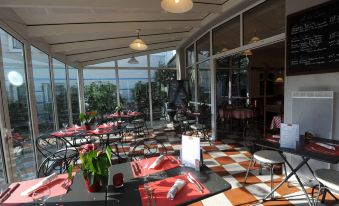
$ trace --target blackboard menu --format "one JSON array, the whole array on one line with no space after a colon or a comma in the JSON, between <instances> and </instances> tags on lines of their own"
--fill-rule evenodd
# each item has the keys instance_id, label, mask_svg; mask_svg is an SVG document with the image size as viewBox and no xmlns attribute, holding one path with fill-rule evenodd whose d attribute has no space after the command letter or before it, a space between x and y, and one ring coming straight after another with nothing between
<instances>
[{"instance_id":1,"label":"blackboard menu","mask_svg":"<svg viewBox=\"0 0 339 206\"><path fill-rule=\"evenodd\" d=\"M329 2L313 7L291 15L287 16L287 43L286 47L287 63L287 75L309 74L316 73L335 72L339 72L339 0L334 0Z\"/></svg>"}]
</instances>

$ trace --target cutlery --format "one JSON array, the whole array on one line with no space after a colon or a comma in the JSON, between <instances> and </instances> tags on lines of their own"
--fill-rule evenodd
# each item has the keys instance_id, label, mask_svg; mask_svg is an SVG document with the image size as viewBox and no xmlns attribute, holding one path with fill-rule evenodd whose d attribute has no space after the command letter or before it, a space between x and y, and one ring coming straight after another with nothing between
<instances>
[{"instance_id":1,"label":"cutlery","mask_svg":"<svg viewBox=\"0 0 339 206\"><path fill-rule=\"evenodd\" d=\"M195 186L200 193L203 193L203 190L197 185L199 184L197 184L192 180L190 176L187 175L187 178L189 181L190 182Z\"/></svg>"},{"instance_id":2,"label":"cutlery","mask_svg":"<svg viewBox=\"0 0 339 206\"><path fill-rule=\"evenodd\" d=\"M4 195L5 197L5 194L11 189L9 188L8 188L2 192L0 196L0 200Z\"/></svg>"},{"instance_id":3,"label":"cutlery","mask_svg":"<svg viewBox=\"0 0 339 206\"><path fill-rule=\"evenodd\" d=\"M198 181L193 177L193 174L192 176L189 172L188 175L193 181L197 183L197 184L200 188L202 191L204 188L204 186Z\"/></svg>"},{"instance_id":4,"label":"cutlery","mask_svg":"<svg viewBox=\"0 0 339 206\"><path fill-rule=\"evenodd\" d=\"M154 206L156 206L156 200L154 196L154 189L150 188L147 186L146 185L145 190L148 198L148 202L149 206L152 204Z\"/></svg>"},{"instance_id":5,"label":"cutlery","mask_svg":"<svg viewBox=\"0 0 339 206\"><path fill-rule=\"evenodd\" d=\"M21 184L17 183L11 188L10 188L8 192L0 199L0 203L2 203L16 190L20 185Z\"/></svg>"},{"instance_id":6,"label":"cutlery","mask_svg":"<svg viewBox=\"0 0 339 206\"><path fill-rule=\"evenodd\" d=\"M138 172L136 168L135 164L132 163L132 167L135 174L138 175Z\"/></svg>"},{"instance_id":7,"label":"cutlery","mask_svg":"<svg viewBox=\"0 0 339 206\"><path fill-rule=\"evenodd\" d=\"M136 162L136 168L139 174L141 174L141 171L140 166L138 162Z\"/></svg>"}]
</instances>

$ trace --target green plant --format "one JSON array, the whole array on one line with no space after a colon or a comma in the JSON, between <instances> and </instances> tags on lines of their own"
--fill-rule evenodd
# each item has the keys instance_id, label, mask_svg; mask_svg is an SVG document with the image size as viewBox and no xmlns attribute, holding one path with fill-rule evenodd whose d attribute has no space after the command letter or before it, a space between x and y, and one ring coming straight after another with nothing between
<instances>
[{"instance_id":1,"label":"green plant","mask_svg":"<svg viewBox=\"0 0 339 206\"><path fill-rule=\"evenodd\" d=\"M80 151L80 158L82 162L82 163L81 167L84 179L88 181L92 186L96 180L97 181L104 179L108 177L108 167L111 166L111 161L112 151L111 147L107 146L106 148L106 152L104 153L101 151L96 150L94 145L84 145L88 147Z\"/></svg>"},{"instance_id":2,"label":"green plant","mask_svg":"<svg viewBox=\"0 0 339 206\"><path fill-rule=\"evenodd\" d=\"M123 107L121 103L119 103L115 108L115 112L122 112L123 111Z\"/></svg>"},{"instance_id":3,"label":"green plant","mask_svg":"<svg viewBox=\"0 0 339 206\"><path fill-rule=\"evenodd\" d=\"M95 121L97 114L97 112L95 111L91 112L81 113L79 115L79 119L81 122L82 123L86 125L91 124L93 124Z\"/></svg>"}]
</instances>

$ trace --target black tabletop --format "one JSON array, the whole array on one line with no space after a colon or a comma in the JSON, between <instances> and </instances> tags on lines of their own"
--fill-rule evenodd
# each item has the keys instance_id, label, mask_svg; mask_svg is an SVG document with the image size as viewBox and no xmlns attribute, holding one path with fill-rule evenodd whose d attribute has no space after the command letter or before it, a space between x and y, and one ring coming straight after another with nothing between
<instances>
[{"instance_id":1,"label":"black tabletop","mask_svg":"<svg viewBox=\"0 0 339 206\"><path fill-rule=\"evenodd\" d=\"M138 186L146 183L143 178L134 178L131 168L130 163L122 163L124 164L114 165L109 169L109 179L107 193L107 205L122 206L129 205L138 206L142 206L140 195L138 190ZM186 205L214 195L225 191L231 188L231 185L207 167L203 166L200 171L201 172L196 172L194 169L182 167L179 167L152 175L150 175L146 182L156 181L167 177L171 177L179 175L188 172L188 171L195 175L199 180L210 192L209 194L205 195L198 199L195 199L189 202L184 203L181 205ZM117 189L112 185L113 181L113 175L119 173L123 173L124 177L124 187Z\"/></svg>"},{"instance_id":2,"label":"black tabletop","mask_svg":"<svg viewBox=\"0 0 339 206\"><path fill-rule=\"evenodd\" d=\"M267 148L272 149L279 151L293 154L313 159L328 163L335 164L339 163L339 156L335 156L319 153L309 151L305 149L305 146L310 140L323 143L330 143L339 145L339 141L317 137L307 138L301 135L298 143L297 141L297 145L295 149L290 148L286 148L280 147L280 145L278 142L277 144L269 142L270 141L261 140L256 143L256 145Z\"/></svg>"},{"instance_id":3,"label":"black tabletop","mask_svg":"<svg viewBox=\"0 0 339 206\"><path fill-rule=\"evenodd\" d=\"M69 206L105 206L106 204L106 188L104 187L101 188L101 191L93 193L88 192L85 185L85 182L81 173L77 173L73 179L73 183L69 189L69 191L65 195L54 197L47 199L46 204L46 206L54 206L58 205Z\"/></svg>"}]
</instances>

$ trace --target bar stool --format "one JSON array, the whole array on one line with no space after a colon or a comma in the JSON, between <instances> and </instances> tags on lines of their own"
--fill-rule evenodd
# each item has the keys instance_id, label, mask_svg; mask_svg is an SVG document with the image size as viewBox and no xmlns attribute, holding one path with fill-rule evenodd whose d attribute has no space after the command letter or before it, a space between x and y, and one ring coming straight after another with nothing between
<instances>
[{"instance_id":1,"label":"bar stool","mask_svg":"<svg viewBox=\"0 0 339 206\"><path fill-rule=\"evenodd\" d=\"M330 192L330 190L339 191L339 171L328 169L319 169L314 172L315 179L316 178L319 183L319 187L316 201L317 201L315 204L316 206L320 195L321 191L323 191L323 195L321 203L325 201L325 197L327 192L337 201L339 200ZM314 188L312 191L312 195L314 190Z\"/></svg>"}]
</instances>

